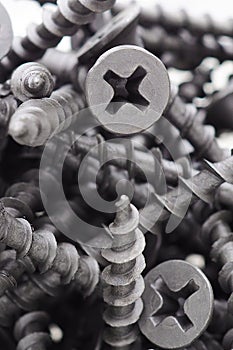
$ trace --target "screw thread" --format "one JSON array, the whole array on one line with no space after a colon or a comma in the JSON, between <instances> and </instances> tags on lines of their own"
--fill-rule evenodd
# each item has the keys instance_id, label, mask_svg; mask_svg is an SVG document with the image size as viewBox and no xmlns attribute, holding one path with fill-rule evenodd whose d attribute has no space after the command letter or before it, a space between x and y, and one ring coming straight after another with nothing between
<instances>
[{"instance_id":1,"label":"screw thread","mask_svg":"<svg viewBox=\"0 0 233 350\"><path fill-rule=\"evenodd\" d=\"M175 126L180 130L181 136L189 141L194 147L196 151L198 158L203 157L211 161L217 162L222 160L226 158L226 151L219 146L215 137L215 128L209 125L204 125L199 121L197 116L198 112L197 108L193 105L184 103L180 97L177 93L177 91L173 91L171 98L170 104L166 113L165 112L165 117Z\"/></svg>"},{"instance_id":2,"label":"screw thread","mask_svg":"<svg viewBox=\"0 0 233 350\"><path fill-rule=\"evenodd\" d=\"M53 91L54 85L54 80L49 70L42 65L34 62L29 62L31 63L26 63L19 66L13 73L11 77L11 88L12 92L17 99L23 102L27 100L32 98L36 98L49 97Z\"/></svg>"},{"instance_id":3,"label":"screw thread","mask_svg":"<svg viewBox=\"0 0 233 350\"><path fill-rule=\"evenodd\" d=\"M51 344L51 340L48 329L49 323L49 315L45 312L36 311L27 314L19 318L15 325L14 330L14 335L15 339L18 343L17 344L16 350L26 350L32 347L38 348L39 349L44 350L48 349Z\"/></svg>"},{"instance_id":4,"label":"screw thread","mask_svg":"<svg viewBox=\"0 0 233 350\"><path fill-rule=\"evenodd\" d=\"M91 294L97 285L99 278L99 270L93 258L86 259L85 257L80 257L75 246L69 243L59 243L57 246L57 242L53 232L49 231L46 224L39 229L33 232L31 227L27 220L23 219L13 218L2 206L0 213L0 221L1 225L0 232L1 242L4 242L8 246L16 250L19 257L24 259L27 255L31 260L39 269L42 274L51 269L52 269L58 273L63 284L69 284L73 278L78 285L81 281L82 288L87 294ZM8 279L8 284L11 283L12 275L5 276L6 281ZM79 265L80 259L83 260L81 264L81 271L79 269ZM85 274L80 272L85 270ZM4 279L4 286L6 282Z\"/></svg>"},{"instance_id":5,"label":"screw thread","mask_svg":"<svg viewBox=\"0 0 233 350\"><path fill-rule=\"evenodd\" d=\"M7 290L9 290L13 289L17 287L17 283L26 270L27 274L31 274L35 271L35 267L29 257L21 258L22 259L17 259L16 251L14 250L4 250L0 255L0 297L4 295Z\"/></svg>"},{"instance_id":6,"label":"screw thread","mask_svg":"<svg viewBox=\"0 0 233 350\"><path fill-rule=\"evenodd\" d=\"M33 147L39 146L45 144L48 139L53 135L63 130L67 129L72 122L72 118L80 109L83 105L80 95L76 93L70 85L67 85L53 92L50 98L46 98L29 100L23 103L12 116L9 127L9 133L15 141L22 145L27 145Z\"/></svg>"},{"instance_id":7,"label":"screw thread","mask_svg":"<svg viewBox=\"0 0 233 350\"><path fill-rule=\"evenodd\" d=\"M48 48L57 46L63 36L71 36L78 30L78 26L92 22L95 17L95 13L103 12L110 9L114 4L115 0L58 0L53 9L44 7L43 20L40 25L31 24L28 28L27 35L23 38L19 38L14 41L11 50L7 56L2 59L0 71L9 73L20 64L29 61L36 60L42 57L45 52Z\"/></svg>"},{"instance_id":8,"label":"screw thread","mask_svg":"<svg viewBox=\"0 0 233 350\"><path fill-rule=\"evenodd\" d=\"M190 32L195 35L204 35L208 33L218 36L226 35L227 36L232 36L233 32L232 23L233 19L230 18L223 22L218 22L215 18L208 14L203 14L195 17L190 12L183 8L176 11L169 11L161 5L157 5L152 9L154 10L149 12L142 9L142 14L140 22L148 25L148 23L160 25L165 28L169 30L177 30L185 28Z\"/></svg>"},{"instance_id":9,"label":"screw thread","mask_svg":"<svg viewBox=\"0 0 233 350\"><path fill-rule=\"evenodd\" d=\"M198 198L207 203L214 203L216 189L225 182L233 184L233 179L231 173L231 168L233 164L233 158L232 156L220 162L212 163L205 160L205 166L206 168L194 176L188 179L180 178L180 186L177 187L170 191L165 195L160 196L154 193L151 199L151 203L143 209L143 216L141 216L140 224L149 231L154 226L154 222L151 220L156 212L161 212L160 220L165 220L171 214L183 218L187 203L193 204Z\"/></svg>"},{"instance_id":10,"label":"screw thread","mask_svg":"<svg viewBox=\"0 0 233 350\"><path fill-rule=\"evenodd\" d=\"M161 153L158 149L154 149L150 152L146 152L135 148L134 143L131 141L119 144L105 141L100 134L96 138L92 137L80 136L75 144L76 150L84 154L92 153L91 155L100 160L101 164L107 163L110 165L116 166L122 169L127 169L132 178L147 179L147 181L155 183L155 178L157 183L159 183L159 178L156 174L160 173L160 175L164 173L167 183L175 185L177 182L180 175L186 177L188 172L188 164L177 163L164 159L163 158Z\"/></svg>"},{"instance_id":11,"label":"screw thread","mask_svg":"<svg viewBox=\"0 0 233 350\"><path fill-rule=\"evenodd\" d=\"M145 48L158 56L162 56L162 60L167 67L175 67L179 69L192 70L201 64L202 60L206 57L216 57L221 63L225 60L231 60L233 56L233 51L229 49L229 45L225 44L213 36L207 40L203 37L202 40L197 41L195 37L189 35L186 39L178 35L171 35L162 27L154 26L150 28L141 27L140 29ZM227 38L230 42L233 39Z\"/></svg>"},{"instance_id":12,"label":"screw thread","mask_svg":"<svg viewBox=\"0 0 233 350\"><path fill-rule=\"evenodd\" d=\"M233 255L233 233L231 232L231 228L229 224L232 220L230 211L219 211L209 217L203 225L202 229L202 233L204 237L211 245L211 253L210 255L213 261L217 262L221 266L221 270L219 273L219 282L224 291L228 293L233 291Z\"/></svg>"},{"instance_id":13,"label":"screw thread","mask_svg":"<svg viewBox=\"0 0 233 350\"><path fill-rule=\"evenodd\" d=\"M142 311L143 306L141 296L144 289L144 282L141 274L146 265L142 254L145 244L144 236L138 228L139 216L137 209L130 204L128 197L122 196L120 200L117 204L117 212L115 220L108 228L113 237L113 245L111 249L103 249L102 256L111 264L102 271L102 279L105 283L104 292L104 300L107 306L104 316L104 320L107 326L104 335L104 339L107 344L118 349L123 348L135 342L137 335L137 322Z\"/></svg>"}]
</instances>

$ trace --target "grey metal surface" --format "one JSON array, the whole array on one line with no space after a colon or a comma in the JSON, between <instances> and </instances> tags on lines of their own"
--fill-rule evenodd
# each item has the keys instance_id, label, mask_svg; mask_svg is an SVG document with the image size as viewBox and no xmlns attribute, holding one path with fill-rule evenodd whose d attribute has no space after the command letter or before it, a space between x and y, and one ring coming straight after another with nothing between
<instances>
[{"instance_id":1,"label":"grey metal surface","mask_svg":"<svg viewBox=\"0 0 233 350\"><path fill-rule=\"evenodd\" d=\"M213 307L213 293L212 288L207 278L199 269L184 261L180 260L170 260L157 266L148 273L145 278L145 291L143 295L144 306L144 310L139 323L140 330L151 342L160 347L167 349L177 349L189 345L204 332L207 327L212 315Z\"/></svg>"}]
</instances>

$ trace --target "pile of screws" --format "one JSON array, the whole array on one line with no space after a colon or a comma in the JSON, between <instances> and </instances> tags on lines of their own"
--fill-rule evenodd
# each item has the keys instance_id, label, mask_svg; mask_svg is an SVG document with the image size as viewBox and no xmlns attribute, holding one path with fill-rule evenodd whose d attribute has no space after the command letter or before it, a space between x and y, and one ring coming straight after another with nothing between
<instances>
[{"instance_id":1,"label":"pile of screws","mask_svg":"<svg viewBox=\"0 0 233 350\"><path fill-rule=\"evenodd\" d=\"M222 89L216 89L213 76L222 66L233 59L233 21L218 22L209 15L197 18L183 9L175 13L155 4L148 9L133 2L122 5L118 0L37 0L37 6L44 6L40 25L30 24L25 37L13 37L12 24L8 13L0 2L1 35L0 40L0 309L0 337L1 349L8 350L106 350L150 350L154 349L233 350L233 157L229 149L222 148L219 141L225 132L230 134L233 128L232 106L233 102L232 68ZM61 51L57 45L66 36L70 37L70 51ZM174 70L178 76L185 72L187 77L177 85L173 83Z\"/></svg>"}]
</instances>

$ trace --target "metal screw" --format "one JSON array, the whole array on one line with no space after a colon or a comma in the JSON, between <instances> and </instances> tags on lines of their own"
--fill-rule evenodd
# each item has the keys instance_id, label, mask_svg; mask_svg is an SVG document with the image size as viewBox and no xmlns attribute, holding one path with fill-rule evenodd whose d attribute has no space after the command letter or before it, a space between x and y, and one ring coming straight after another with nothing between
<instances>
[{"instance_id":1,"label":"metal screw","mask_svg":"<svg viewBox=\"0 0 233 350\"><path fill-rule=\"evenodd\" d=\"M78 112L83 105L80 95L76 93L70 85L67 85L53 92L50 98L34 99L24 102L16 111L12 117L9 126L9 134L13 137L15 141L22 145L27 145L33 147L45 144L46 142L52 135L68 128L73 121L72 117Z\"/></svg>"},{"instance_id":2,"label":"metal screw","mask_svg":"<svg viewBox=\"0 0 233 350\"><path fill-rule=\"evenodd\" d=\"M140 132L152 126L161 116L168 102L170 90L170 84L168 74L162 62L156 57L149 52L136 46L122 45L109 50L102 55L88 72L86 82L86 95L89 106L92 113L104 128L113 133L126 135ZM99 89L94 88L98 84Z\"/></svg>"},{"instance_id":3,"label":"metal screw","mask_svg":"<svg viewBox=\"0 0 233 350\"><path fill-rule=\"evenodd\" d=\"M206 203L213 203L215 195L215 192L219 186L225 182L233 183L231 167L232 168L233 157L230 157L220 162L212 163L206 161L205 164L206 169L202 170L197 174L189 179L180 179L180 183L184 185L173 189L164 196L160 196L153 194L151 198L151 202L148 206L144 208L140 220L141 225L149 231L153 229L154 233L159 228L160 227L154 226L152 219L156 213L161 213L158 221L166 220L170 213L178 217L184 218L184 208L189 200L191 200L190 204L194 203L198 197L199 198ZM191 193L194 195L190 198ZM186 207L185 212L188 211Z\"/></svg>"},{"instance_id":4,"label":"metal screw","mask_svg":"<svg viewBox=\"0 0 233 350\"><path fill-rule=\"evenodd\" d=\"M1 4L0 5L0 16L1 30L0 49L0 59L2 59L9 51L11 47L13 39L13 33L11 21L7 11L6 11L5 7Z\"/></svg>"},{"instance_id":5,"label":"metal screw","mask_svg":"<svg viewBox=\"0 0 233 350\"><path fill-rule=\"evenodd\" d=\"M221 271L219 273L219 282L221 286L226 293L231 293L228 303L229 310L232 312L233 308L233 296L232 273L233 244L232 239L233 237L229 223L232 219L231 217L231 213L227 211L221 211L212 215L207 219L202 228L202 232L203 238L207 240L211 245L211 256L214 261L219 263L221 267Z\"/></svg>"},{"instance_id":6,"label":"metal screw","mask_svg":"<svg viewBox=\"0 0 233 350\"><path fill-rule=\"evenodd\" d=\"M71 2L67 0L58 0L56 6L55 4L53 10L46 8L44 10L42 23L38 25L31 24L28 28L27 35L23 38L15 39L10 52L1 62L2 75L7 72L8 74L21 63L41 58L47 49L51 47L55 47L61 40L63 36L71 36L77 31L79 26L93 21L95 13L100 13L110 9L116 0L89 0L85 1L81 0L72 0Z\"/></svg>"},{"instance_id":7,"label":"metal screw","mask_svg":"<svg viewBox=\"0 0 233 350\"><path fill-rule=\"evenodd\" d=\"M125 143L114 143L110 141L105 141L101 135L97 135L97 138L82 136L78 137L75 145L76 151L90 155L100 160L101 164L107 163L118 167L122 169L127 169L132 178L145 179L153 184L156 182L160 183L159 179L156 174L158 174L159 170L164 173L167 183L174 185L177 183L179 175L185 178L189 176L189 164L185 159L175 162L163 159L161 152L155 148L147 153L143 150L139 150L139 144L130 140L125 140Z\"/></svg>"},{"instance_id":8,"label":"metal screw","mask_svg":"<svg viewBox=\"0 0 233 350\"><path fill-rule=\"evenodd\" d=\"M165 349L174 349L181 348L190 344L201 335L208 325L212 315L213 307L213 292L210 284L207 278L199 269L184 261L180 260L170 260L159 265L148 273L145 278L145 291L143 295L144 305L144 310L139 323L140 330L151 342Z\"/></svg>"},{"instance_id":9,"label":"metal screw","mask_svg":"<svg viewBox=\"0 0 233 350\"><path fill-rule=\"evenodd\" d=\"M14 96L19 100L23 102L32 98L36 98L49 97L53 91L54 85L54 80L49 70L42 65L38 63L30 62L31 63L26 63L19 66L13 73L11 77L11 89Z\"/></svg>"},{"instance_id":10,"label":"metal screw","mask_svg":"<svg viewBox=\"0 0 233 350\"><path fill-rule=\"evenodd\" d=\"M124 44L138 44L138 37L136 29L140 10L138 6L133 5L131 6L114 17L88 40L85 43L78 51L68 52L61 52L55 49L49 49L43 57L41 61L50 71L58 77L60 81L67 83L71 83L80 91L82 92L88 70L95 62L98 57L108 49L117 45Z\"/></svg>"},{"instance_id":11,"label":"metal screw","mask_svg":"<svg viewBox=\"0 0 233 350\"><path fill-rule=\"evenodd\" d=\"M130 205L129 198L123 195L117 205L117 212L115 220L109 227L109 231L113 237L113 245L111 249L103 249L102 256L111 264L102 271L102 279L105 283L104 290L104 300L107 304L107 308L104 314L104 320L107 326L104 335L104 341L112 347L119 349L123 349L135 342L137 335L137 329L136 325L143 308L141 297L144 289L144 282L141 274L145 266L144 258L142 254L145 246L144 236L140 230L138 230L139 216L136 208Z\"/></svg>"},{"instance_id":12,"label":"metal screw","mask_svg":"<svg viewBox=\"0 0 233 350\"><path fill-rule=\"evenodd\" d=\"M19 318L14 327L14 336L17 342L18 342L16 350L20 350L37 349L44 350L48 349L52 342L48 330L46 333L46 329L48 329L49 323L49 315L45 312L40 311L36 311L27 314Z\"/></svg>"},{"instance_id":13,"label":"metal screw","mask_svg":"<svg viewBox=\"0 0 233 350\"><path fill-rule=\"evenodd\" d=\"M185 104L179 96L175 88L172 93L169 105L164 115L170 122L180 130L182 137L188 139L195 149L197 157L203 157L211 161L216 162L222 160L227 157L227 151L223 149L219 146L215 137L215 130L212 126L208 125L204 125L198 121L197 114L198 116L198 109L193 105L189 104Z\"/></svg>"}]
</instances>

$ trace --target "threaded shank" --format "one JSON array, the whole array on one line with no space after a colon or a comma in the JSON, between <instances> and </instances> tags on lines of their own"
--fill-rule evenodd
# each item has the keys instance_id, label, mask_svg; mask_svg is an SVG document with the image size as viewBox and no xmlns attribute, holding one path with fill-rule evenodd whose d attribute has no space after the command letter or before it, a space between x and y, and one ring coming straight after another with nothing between
<instances>
[{"instance_id":1,"label":"threaded shank","mask_svg":"<svg viewBox=\"0 0 233 350\"><path fill-rule=\"evenodd\" d=\"M109 345L120 349L135 342L137 335L137 322L142 311L143 306L141 296L144 290L144 282L141 274L146 265L142 254L145 245L144 234L138 229L139 217L138 211L134 206L130 205L128 197L122 196L118 204L118 211L114 222L108 227L113 237L113 244L112 248L103 250L102 255L110 264L102 271L102 278L106 286L104 289L104 300L107 306L104 316L104 320L107 326L105 331L104 338L105 342Z\"/></svg>"},{"instance_id":2,"label":"threaded shank","mask_svg":"<svg viewBox=\"0 0 233 350\"><path fill-rule=\"evenodd\" d=\"M71 86L67 85L52 93L50 98L35 99L24 102L17 110L11 119L9 127L9 133L15 141L22 145L27 145L33 147L45 144L46 142L52 135L68 128L72 121L72 117L78 112L82 103L79 95L73 90Z\"/></svg>"},{"instance_id":3,"label":"threaded shank","mask_svg":"<svg viewBox=\"0 0 233 350\"><path fill-rule=\"evenodd\" d=\"M71 36L78 30L78 26L92 22L95 17L95 13L103 12L111 8L114 4L115 0L58 0L56 5L54 5L53 9L45 7L44 10L42 23L39 25L32 24L28 27L27 34L24 38L17 38L13 43L12 48L8 55L2 59L0 70L3 74L7 71L9 73L13 70L20 64L29 61L36 60L42 57L45 52L48 48L57 46L63 36Z\"/></svg>"}]
</instances>

